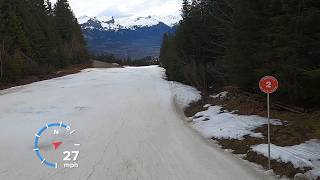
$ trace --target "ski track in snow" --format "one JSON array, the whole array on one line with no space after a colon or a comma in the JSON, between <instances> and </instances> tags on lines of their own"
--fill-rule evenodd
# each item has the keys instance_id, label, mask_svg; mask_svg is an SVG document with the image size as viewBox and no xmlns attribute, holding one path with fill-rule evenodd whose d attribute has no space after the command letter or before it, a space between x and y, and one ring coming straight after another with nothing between
<instances>
[{"instance_id":1,"label":"ski track in snow","mask_svg":"<svg viewBox=\"0 0 320 180\"><path fill-rule=\"evenodd\" d=\"M86 180L99 180L103 179L112 180L212 180L244 180L273 179L256 170L252 166L236 157L217 148L190 128L183 120L174 107L173 99L175 95L171 89L177 86L162 79L164 71L160 67L153 66L140 68L98 69L88 69L76 74L0 91L0 143L0 180ZM79 169L51 169L41 165L33 150L34 134L47 123L61 122L71 125L77 132L72 140L80 144ZM67 139L64 144L66 149L71 139ZM187 98L183 98L182 106Z\"/></svg>"}]
</instances>

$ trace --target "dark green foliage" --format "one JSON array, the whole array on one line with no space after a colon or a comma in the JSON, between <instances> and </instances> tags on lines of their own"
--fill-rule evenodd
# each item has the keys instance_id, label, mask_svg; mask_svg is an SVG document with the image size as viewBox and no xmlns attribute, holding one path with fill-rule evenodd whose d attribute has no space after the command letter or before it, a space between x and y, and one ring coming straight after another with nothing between
<instances>
[{"instance_id":1,"label":"dark green foliage","mask_svg":"<svg viewBox=\"0 0 320 180\"><path fill-rule=\"evenodd\" d=\"M66 0L58 0L54 10L49 0L0 0L0 52L1 80L10 81L15 81L29 75L34 75L47 73L55 69L63 67L72 64L84 63L89 60L85 42L78 24Z\"/></svg>"},{"instance_id":2,"label":"dark green foliage","mask_svg":"<svg viewBox=\"0 0 320 180\"><path fill-rule=\"evenodd\" d=\"M127 58L123 59L117 58L113 55L111 54L101 54L99 55L91 55L91 59L103 62L110 63L116 63L122 66L144 66L155 65L159 65L159 59L151 56L149 56L139 59L131 60L133 59Z\"/></svg>"},{"instance_id":3,"label":"dark green foliage","mask_svg":"<svg viewBox=\"0 0 320 180\"><path fill-rule=\"evenodd\" d=\"M119 65L120 59L116 58L114 55L110 54L102 54L96 55L92 54L91 57L91 59L103 62L110 63L118 63Z\"/></svg>"},{"instance_id":4,"label":"dark green foliage","mask_svg":"<svg viewBox=\"0 0 320 180\"><path fill-rule=\"evenodd\" d=\"M316 0L206 0L189 1L185 0L182 6L183 18L175 35L165 35L161 51L160 61L167 70L168 79L181 81L195 86L205 92L210 91L210 87L219 88L226 85L238 86L252 92L259 92L257 85L260 78L266 75L276 76L280 81L280 89L276 95L279 101L295 104L301 106L314 106L320 104L320 93L316 93L316 84L319 84L320 52L320 2Z\"/></svg>"}]
</instances>

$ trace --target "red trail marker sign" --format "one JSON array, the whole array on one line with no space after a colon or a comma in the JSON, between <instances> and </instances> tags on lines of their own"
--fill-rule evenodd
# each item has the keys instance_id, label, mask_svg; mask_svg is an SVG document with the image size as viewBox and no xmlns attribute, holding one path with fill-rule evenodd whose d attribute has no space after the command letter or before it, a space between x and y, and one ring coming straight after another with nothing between
<instances>
[{"instance_id":1,"label":"red trail marker sign","mask_svg":"<svg viewBox=\"0 0 320 180\"><path fill-rule=\"evenodd\" d=\"M270 76L266 76L262 78L259 83L259 86L262 92L269 94L273 93L277 90L279 85L278 80L274 77Z\"/></svg>"},{"instance_id":2,"label":"red trail marker sign","mask_svg":"<svg viewBox=\"0 0 320 180\"><path fill-rule=\"evenodd\" d=\"M270 138L270 94L276 92L279 86L279 82L278 81L275 77L271 76L266 76L262 78L259 83L259 87L261 91L267 94L267 100L268 118L268 166L269 170L271 169L270 156L271 152L270 143L271 145Z\"/></svg>"}]
</instances>

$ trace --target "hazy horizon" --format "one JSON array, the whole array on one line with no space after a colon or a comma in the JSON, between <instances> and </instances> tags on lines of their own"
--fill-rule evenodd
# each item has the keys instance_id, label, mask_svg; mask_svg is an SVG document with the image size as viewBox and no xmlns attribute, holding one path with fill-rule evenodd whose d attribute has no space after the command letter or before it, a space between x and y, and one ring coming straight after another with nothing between
<instances>
[{"instance_id":1,"label":"hazy horizon","mask_svg":"<svg viewBox=\"0 0 320 180\"><path fill-rule=\"evenodd\" d=\"M76 17L80 17L85 15L88 16L113 16L117 18L119 17L138 16L159 15L157 16L177 15L181 13L181 0L137 0L133 1L127 0L109 0L107 3L103 0L93 0L89 1L85 0L69 0L70 5L72 9L76 16ZM49 0L54 3L58 0Z\"/></svg>"}]
</instances>

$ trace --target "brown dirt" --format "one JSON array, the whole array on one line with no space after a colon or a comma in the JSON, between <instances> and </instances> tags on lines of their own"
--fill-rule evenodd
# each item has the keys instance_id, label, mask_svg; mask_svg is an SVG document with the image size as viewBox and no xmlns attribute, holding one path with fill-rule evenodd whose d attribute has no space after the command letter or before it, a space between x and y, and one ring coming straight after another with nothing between
<instances>
[{"instance_id":1,"label":"brown dirt","mask_svg":"<svg viewBox=\"0 0 320 180\"><path fill-rule=\"evenodd\" d=\"M216 139L214 138L212 139L218 141L220 145L221 145L223 149L229 149L233 150L233 153L236 154L246 154L250 151L250 147L253 145L265 143L265 140L263 139L256 138L248 136L247 137L246 135L244 140L230 139Z\"/></svg>"},{"instance_id":2,"label":"brown dirt","mask_svg":"<svg viewBox=\"0 0 320 180\"><path fill-rule=\"evenodd\" d=\"M271 126L271 142L276 145L281 146L288 146L297 145L305 142L311 139L319 139L319 137L315 134L315 130L312 127L299 125L295 124L289 124L291 125L283 126ZM262 133L266 138L267 136L267 125L265 125L261 127L256 129L255 132Z\"/></svg>"},{"instance_id":3,"label":"brown dirt","mask_svg":"<svg viewBox=\"0 0 320 180\"><path fill-rule=\"evenodd\" d=\"M311 139L320 139L320 110L315 110L297 114L297 113L281 110L271 106L271 118L277 119L281 119L284 124L283 126L272 126L271 130L272 136L272 141L275 145L284 146L288 146L300 144ZM203 97L200 101L190 104L192 105L185 110L185 115L188 117L192 117L198 112L206 110L203 106L207 104L218 105L229 111L236 111L236 114L243 115L257 115L265 117L267 113L266 111L267 107L266 106L265 97L256 94L252 94L242 91L238 88L232 87L225 87L224 90L229 92L227 98L220 99L220 98ZM263 133L266 137L267 133L267 126L263 126L254 130L259 133Z\"/></svg>"},{"instance_id":4,"label":"brown dirt","mask_svg":"<svg viewBox=\"0 0 320 180\"><path fill-rule=\"evenodd\" d=\"M294 168L294 167L291 163L287 163L281 162L275 160L271 160L271 167L276 174L279 174L287 177L292 178L297 174L299 173L303 173L310 170L312 169L308 167L303 168L305 169L300 169ZM251 151L249 152L248 152L246 157L245 159L249 161L254 162L261 165L266 169L268 169L268 159L264 156Z\"/></svg>"},{"instance_id":5,"label":"brown dirt","mask_svg":"<svg viewBox=\"0 0 320 180\"><path fill-rule=\"evenodd\" d=\"M200 101L194 102L190 104L190 106L185 109L184 113L186 117L191 117L195 115L196 113L207 110L208 109L203 107L206 103L206 99L201 99Z\"/></svg>"},{"instance_id":6,"label":"brown dirt","mask_svg":"<svg viewBox=\"0 0 320 180\"><path fill-rule=\"evenodd\" d=\"M12 87L24 85L29 84L35 82L51 79L68 75L73 74L79 73L81 70L92 67L90 64L83 64L79 65L73 65L63 69L47 74L35 76L28 76L15 82L9 83L0 82L0 90L7 89Z\"/></svg>"},{"instance_id":7,"label":"brown dirt","mask_svg":"<svg viewBox=\"0 0 320 180\"><path fill-rule=\"evenodd\" d=\"M284 125L280 126L271 126L271 142L276 145L281 146L289 146L301 144L311 139L320 139L320 110L308 110L303 113L296 113L277 108L271 104L271 118L277 119L281 119ZM222 90L228 92L227 98L213 98L206 96L201 100L192 104L185 111L186 117L191 117L198 112L206 110L203 106L207 104L218 105L229 111L236 111L236 114L243 115L257 115L265 117L267 113L266 110L266 96L255 94L251 94L235 87L226 87ZM265 168L267 168L267 158L250 151L250 147L257 144L266 143L266 139L262 139L245 136L245 140L223 139L216 139L224 149L232 149L234 154L247 154L247 160L261 165ZM295 169L291 163L283 163L276 161L272 161L272 167L275 173L280 175L284 175L292 179L296 173L305 172L311 168L307 168L303 170ZM267 138L267 125L255 129L255 132L261 133Z\"/></svg>"},{"instance_id":8,"label":"brown dirt","mask_svg":"<svg viewBox=\"0 0 320 180\"><path fill-rule=\"evenodd\" d=\"M93 68L122 68L122 66L118 65L120 64L114 63L108 63L95 60L92 60L93 63L92 64Z\"/></svg>"}]
</instances>

